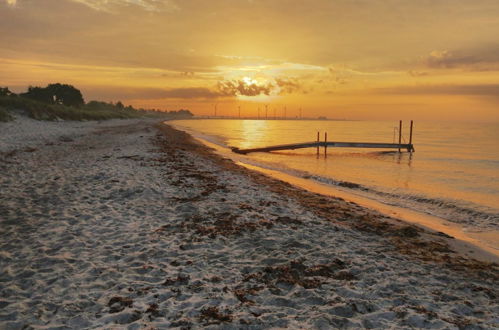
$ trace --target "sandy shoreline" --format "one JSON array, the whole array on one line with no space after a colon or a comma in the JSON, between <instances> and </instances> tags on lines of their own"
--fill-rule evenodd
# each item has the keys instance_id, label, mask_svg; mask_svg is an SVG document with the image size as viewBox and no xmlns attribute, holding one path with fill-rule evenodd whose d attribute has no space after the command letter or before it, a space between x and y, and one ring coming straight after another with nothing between
<instances>
[{"instance_id":1,"label":"sandy shoreline","mask_svg":"<svg viewBox=\"0 0 499 330\"><path fill-rule=\"evenodd\" d=\"M267 328L271 327L312 328L348 327L353 328L465 328L492 328L499 325L497 296L498 278L497 265L478 262L452 252L445 238L384 217L377 213L339 199L317 195L242 168L209 152L206 147L194 143L186 134L150 121L136 120L78 123L44 123L21 118L17 123L0 125L0 328L15 329L30 326L36 328L146 328Z\"/></svg>"},{"instance_id":2,"label":"sandy shoreline","mask_svg":"<svg viewBox=\"0 0 499 330\"><path fill-rule=\"evenodd\" d=\"M285 181L303 189L326 196L334 196L357 204L363 207L377 211L386 216L423 228L428 231L439 233L442 237L449 236L453 238L445 241L451 248L464 256L486 262L499 262L499 251L496 247L497 237L497 233L493 232L468 233L463 230L463 227L437 217L426 214L379 202L319 183L278 172L245 164L240 165L252 170L257 171L278 179ZM483 241L484 236L489 240Z\"/></svg>"},{"instance_id":3,"label":"sandy shoreline","mask_svg":"<svg viewBox=\"0 0 499 330\"><path fill-rule=\"evenodd\" d=\"M195 139L213 150L222 157L232 159L235 163L252 171L258 172L308 191L326 196L338 197L361 206L368 209L374 210L388 217L404 221L404 222L418 226L426 230L448 235L455 239L445 241L452 246L452 249L467 257L487 262L499 263L499 252L497 244L498 236L497 232L469 232L464 226L421 212L382 203L336 187L300 177L248 163L237 155L220 146L210 142L196 135ZM182 130L182 128L178 128L173 124L174 128ZM188 130L187 134L192 134Z\"/></svg>"}]
</instances>

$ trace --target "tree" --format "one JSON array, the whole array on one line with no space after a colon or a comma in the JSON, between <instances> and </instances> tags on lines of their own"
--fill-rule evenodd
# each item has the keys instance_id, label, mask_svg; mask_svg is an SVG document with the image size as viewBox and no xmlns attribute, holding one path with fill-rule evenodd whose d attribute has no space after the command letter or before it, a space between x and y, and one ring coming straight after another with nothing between
<instances>
[{"instance_id":1,"label":"tree","mask_svg":"<svg viewBox=\"0 0 499 330\"><path fill-rule=\"evenodd\" d=\"M53 104L54 102L53 97L50 93L46 88L29 86L28 91L25 93L20 94L20 96L44 103Z\"/></svg>"},{"instance_id":2,"label":"tree","mask_svg":"<svg viewBox=\"0 0 499 330\"><path fill-rule=\"evenodd\" d=\"M82 95L80 91L71 85L57 83L55 84L49 84L46 88L38 87L34 87L30 86L27 92L20 95L23 97L29 98L41 102L51 104L62 104L68 106L73 106L78 107L84 105L84 100Z\"/></svg>"},{"instance_id":3,"label":"tree","mask_svg":"<svg viewBox=\"0 0 499 330\"><path fill-rule=\"evenodd\" d=\"M119 101L115 104L116 108L120 109L118 110L123 110L124 108L124 106L122 102L120 101Z\"/></svg>"},{"instance_id":4,"label":"tree","mask_svg":"<svg viewBox=\"0 0 499 330\"><path fill-rule=\"evenodd\" d=\"M15 94L10 91L8 87L0 87L0 96L15 96Z\"/></svg>"},{"instance_id":5,"label":"tree","mask_svg":"<svg viewBox=\"0 0 499 330\"><path fill-rule=\"evenodd\" d=\"M183 117L192 117L193 115L189 110L183 109L181 109L177 111L178 116Z\"/></svg>"},{"instance_id":6,"label":"tree","mask_svg":"<svg viewBox=\"0 0 499 330\"><path fill-rule=\"evenodd\" d=\"M105 102L92 100L86 103L85 107L92 110L100 110L100 109L108 107L109 105L106 103Z\"/></svg>"},{"instance_id":7,"label":"tree","mask_svg":"<svg viewBox=\"0 0 499 330\"><path fill-rule=\"evenodd\" d=\"M71 85L57 83L55 84L51 84L47 86L47 88L53 96L54 103L59 104L63 104L67 106L72 106L79 107L84 105L84 100L81 92L73 86Z\"/></svg>"}]
</instances>

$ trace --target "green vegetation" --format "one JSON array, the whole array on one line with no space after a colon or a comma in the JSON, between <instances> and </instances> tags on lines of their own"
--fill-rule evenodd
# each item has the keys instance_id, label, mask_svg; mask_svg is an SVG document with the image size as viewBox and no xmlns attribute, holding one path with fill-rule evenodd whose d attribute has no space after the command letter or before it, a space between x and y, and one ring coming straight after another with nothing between
<instances>
[{"instance_id":1,"label":"green vegetation","mask_svg":"<svg viewBox=\"0 0 499 330\"><path fill-rule=\"evenodd\" d=\"M91 101L85 104L83 96L79 90L72 86L56 83L58 84L51 84L46 87L29 87L28 92L17 95L11 92L7 87L3 88L0 87L0 121L7 121L11 119L10 111L24 111L29 117L40 120L103 120L117 118L125 119L128 118L151 117L176 118L188 118L192 117L192 113L187 110L171 111L136 109L131 106L125 106L120 100L116 104L98 101Z\"/></svg>"},{"instance_id":2,"label":"green vegetation","mask_svg":"<svg viewBox=\"0 0 499 330\"><path fill-rule=\"evenodd\" d=\"M44 103L51 104L58 104L68 106L76 107L80 107L84 105L84 100L82 95L80 91L71 85L57 83L55 84L50 84L46 87L34 87L30 86L27 92L19 95L22 97L27 98Z\"/></svg>"},{"instance_id":3,"label":"green vegetation","mask_svg":"<svg viewBox=\"0 0 499 330\"><path fill-rule=\"evenodd\" d=\"M7 87L0 87L0 96L9 96L16 95L10 91Z\"/></svg>"},{"instance_id":4,"label":"green vegetation","mask_svg":"<svg viewBox=\"0 0 499 330\"><path fill-rule=\"evenodd\" d=\"M0 107L0 122L6 122L12 120L12 117L8 111L2 107Z\"/></svg>"}]
</instances>

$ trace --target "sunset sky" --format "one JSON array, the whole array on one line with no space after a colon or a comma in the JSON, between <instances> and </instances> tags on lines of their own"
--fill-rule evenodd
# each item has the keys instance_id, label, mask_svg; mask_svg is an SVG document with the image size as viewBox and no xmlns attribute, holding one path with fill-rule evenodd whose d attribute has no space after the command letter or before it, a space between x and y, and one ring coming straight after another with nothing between
<instances>
[{"instance_id":1,"label":"sunset sky","mask_svg":"<svg viewBox=\"0 0 499 330\"><path fill-rule=\"evenodd\" d=\"M355 119L435 119L499 121L499 0L185 0L0 0L0 84L16 92L24 91L29 85L44 85L55 82L72 84L81 89L87 101L94 99L122 102L140 107L168 109L187 108L198 115L212 115L216 104L219 115L235 115L239 105L243 115L256 115L258 107L282 114L285 106L288 117L296 116L301 106L304 116Z\"/></svg>"}]
</instances>

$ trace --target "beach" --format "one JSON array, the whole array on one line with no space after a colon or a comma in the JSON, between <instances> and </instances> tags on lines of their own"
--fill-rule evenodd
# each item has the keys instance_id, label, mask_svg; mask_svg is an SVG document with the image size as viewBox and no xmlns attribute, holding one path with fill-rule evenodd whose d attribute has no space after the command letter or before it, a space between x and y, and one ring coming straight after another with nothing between
<instances>
[{"instance_id":1,"label":"beach","mask_svg":"<svg viewBox=\"0 0 499 330\"><path fill-rule=\"evenodd\" d=\"M184 133L153 119L139 119L79 122L45 122L19 117L13 122L0 124L0 328L11 329L31 328L183 328L243 329L286 328L326 329L331 328L406 328L485 329L499 327L498 264L483 256L473 247L440 232L426 230L338 198L319 195L242 167L214 153Z\"/></svg>"}]
</instances>

